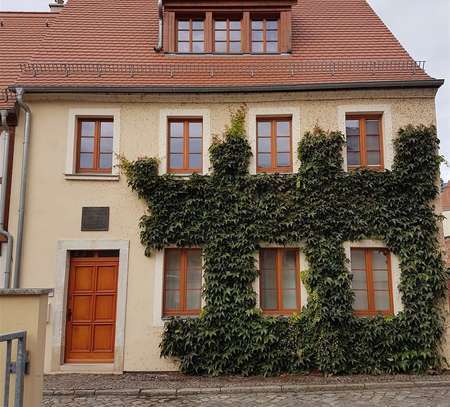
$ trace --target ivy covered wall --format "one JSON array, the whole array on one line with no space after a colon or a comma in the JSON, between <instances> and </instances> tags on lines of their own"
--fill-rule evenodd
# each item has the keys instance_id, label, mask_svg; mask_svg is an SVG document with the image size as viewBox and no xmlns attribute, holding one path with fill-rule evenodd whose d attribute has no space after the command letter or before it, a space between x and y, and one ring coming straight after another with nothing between
<instances>
[{"instance_id":1,"label":"ivy covered wall","mask_svg":"<svg viewBox=\"0 0 450 407\"><path fill-rule=\"evenodd\" d=\"M287 175L269 174L250 175L248 170L252 152L245 133L245 113L243 109L232 114L231 124L210 148L212 171L210 176L193 175L187 178L158 174L158 159L146 158L132 162L122 159L122 169L128 177L129 185L149 206L140 223L141 239L147 255L171 245L181 247L202 246L204 258L204 297L206 304L200 318L192 319L175 318L166 323L161 345L161 356L179 359L181 371L193 374L261 374L268 375L317 369L325 373L423 372L443 366L440 349L443 331L442 301L445 295L446 279L438 238L438 228L433 203L438 195L436 183L441 159L438 152L439 143L434 127L412 126L400 129L395 144L395 160L392 171L372 172L367 170L343 172L344 135L339 132L327 132L317 129L304 135L298 149L301 166L298 174ZM394 317L361 318L353 316L351 283L343 243L363 239L382 240L399 259L402 273L399 287L405 309ZM283 245L302 244L310 267L302 272L302 281L308 289L308 304L300 313L289 318L263 316L256 306L256 297L252 285L258 274L254 256L261 242Z\"/></svg>"}]
</instances>

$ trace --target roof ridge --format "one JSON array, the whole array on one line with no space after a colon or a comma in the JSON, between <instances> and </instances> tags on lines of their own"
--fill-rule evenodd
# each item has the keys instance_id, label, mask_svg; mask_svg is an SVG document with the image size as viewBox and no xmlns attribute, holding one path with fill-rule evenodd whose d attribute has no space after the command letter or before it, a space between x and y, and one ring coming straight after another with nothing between
<instances>
[{"instance_id":1,"label":"roof ridge","mask_svg":"<svg viewBox=\"0 0 450 407\"><path fill-rule=\"evenodd\" d=\"M26 17L35 15L38 16L48 16L57 17L59 13L47 11L49 12L39 11L0 11L0 15L6 15L10 16L13 15Z\"/></svg>"}]
</instances>

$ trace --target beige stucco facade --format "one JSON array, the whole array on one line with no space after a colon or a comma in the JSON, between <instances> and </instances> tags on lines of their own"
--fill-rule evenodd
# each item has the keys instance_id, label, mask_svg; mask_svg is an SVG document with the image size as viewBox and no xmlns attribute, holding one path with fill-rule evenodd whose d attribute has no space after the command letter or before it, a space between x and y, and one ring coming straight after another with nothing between
<instances>
[{"instance_id":1,"label":"beige stucco facade","mask_svg":"<svg viewBox=\"0 0 450 407\"><path fill-rule=\"evenodd\" d=\"M104 372L171 370L177 368L174 364L159 357L159 345L162 328L161 312L162 296L162 253L157 253L150 258L144 257L144 250L139 240L138 222L146 207L127 186L126 178L117 174L106 179L80 179L72 174L73 162L74 119L78 112L95 115L101 113L115 117L115 151L131 159L144 156L156 156L165 161L166 118L172 115L179 116L184 110L187 115L203 116L204 124L205 153L213 135L221 133L229 119L229 110L245 102L249 110L248 136L255 150L255 131L254 118L260 114L288 114L293 116L294 152L302 134L317 124L326 130L345 129L345 113L374 112L383 113L384 158L386 167L390 168L393 161L392 139L400 127L409 124L435 124L435 89L417 90L390 90L211 95L166 95L160 94L135 96L69 95L47 96L31 95L25 98L32 111L32 125L30 165L26 211L23 268L20 284L24 287L55 287L55 294L50 300L46 338L45 368L47 372L89 371ZM120 268L118 308L120 322L116 334L116 359L113 365L67 366L62 363L64 337L65 293L67 282L67 254L71 249L108 248L120 249ZM81 210L82 206L110 206L110 230L106 232L80 232ZM22 161L23 118L21 114L16 137L11 216L12 234L16 234L20 166ZM394 285L395 311L401 310L401 299ZM398 283L400 273L397 261L393 263L394 283Z\"/></svg>"},{"instance_id":2,"label":"beige stucco facade","mask_svg":"<svg viewBox=\"0 0 450 407\"><path fill-rule=\"evenodd\" d=\"M23 396L24 406L29 407L40 407L41 405L43 390L43 376L45 335L48 306L48 290L7 290L0 290L0 333L4 334L9 333L26 332L26 347L28 354L29 368L28 372L24 377L24 391ZM15 391L16 376L11 374L10 381L9 406L13 407L15 398L14 395ZM1 368L0 373L0 399L4 401L3 388L5 371ZM15 363L17 355L17 339L12 344L12 355L11 360ZM5 353L3 350L0 354L0 365L5 367ZM1 343L2 351L5 346Z\"/></svg>"}]
</instances>

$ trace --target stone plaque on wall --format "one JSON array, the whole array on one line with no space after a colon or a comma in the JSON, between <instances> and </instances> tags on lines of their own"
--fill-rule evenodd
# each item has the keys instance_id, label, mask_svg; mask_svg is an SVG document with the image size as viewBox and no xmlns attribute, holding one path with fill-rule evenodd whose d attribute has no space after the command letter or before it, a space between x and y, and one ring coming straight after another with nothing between
<instances>
[{"instance_id":1,"label":"stone plaque on wall","mask_svg":"<svg viewBox=\"0 0 450 407\"><path fill-rule=\"evenodd\" d=\"M110 207L83 207L82 210L81 231L109 231L109 225Z\"/></svg>"}]
</instances>

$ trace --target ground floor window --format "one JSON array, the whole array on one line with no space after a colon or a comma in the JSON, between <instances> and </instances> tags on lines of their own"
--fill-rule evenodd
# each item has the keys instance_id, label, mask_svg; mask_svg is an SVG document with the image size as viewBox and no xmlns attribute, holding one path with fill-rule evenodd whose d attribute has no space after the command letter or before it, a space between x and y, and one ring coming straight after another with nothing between
<instances>
[{"instance_id":1,"label":"ground floor window","mask_svg":"<svg viewBox=\"0 0 450 407\"><path fill-rule=\"evenodd\" d=\"M300 277L299 254L298 249L276 248L260 250L260 298L261 308L264 313L278 315L287 315L300 311Z\"/></svg>"},{"instance_id":2,"label":"ground floor window","mask_svg":"<svg viewBox=\"0 0 450 407\"><path fill-rule=\"evenodd\" d=\"M163 312L164 316L185 316L199 315L201 308L202 274L202 251L199 249L165 249L164 272L164 289Z\"/></svg>"},{"instance_id":3,"label":"ground floor window","mask_svg":"<svg viewBox=\"0 0 450 407\"><path fill-rule=\"evenodd\" d=\"M363 316L372 316L378 314L389 315L393 315L393 300L392 283L391 260L391 254L387 249L377 248L351 248L351 263L352 289L355 295L354 308L355 314Z\"/></svg>"}]
</instances>

